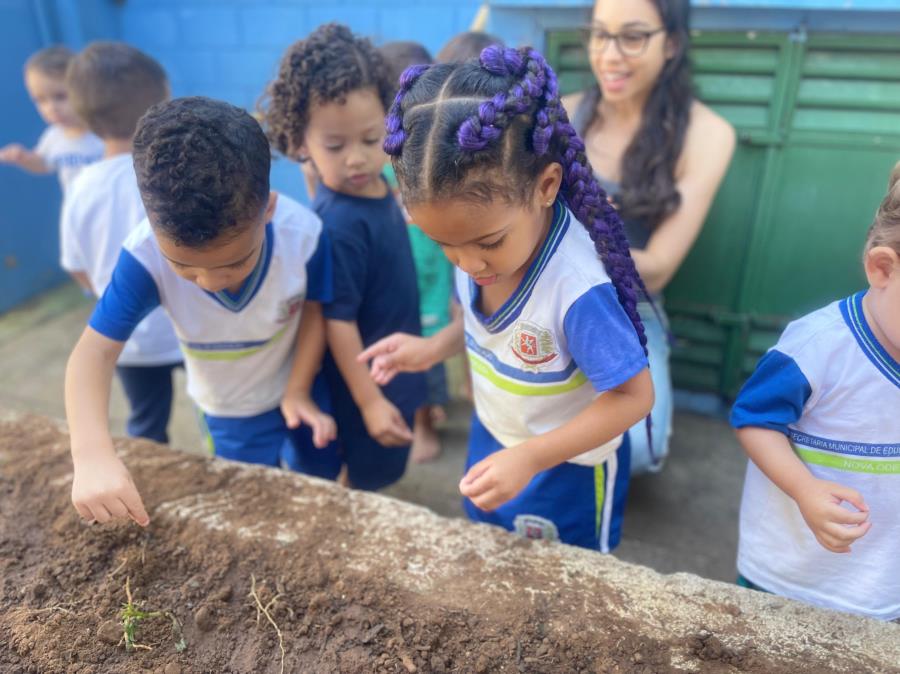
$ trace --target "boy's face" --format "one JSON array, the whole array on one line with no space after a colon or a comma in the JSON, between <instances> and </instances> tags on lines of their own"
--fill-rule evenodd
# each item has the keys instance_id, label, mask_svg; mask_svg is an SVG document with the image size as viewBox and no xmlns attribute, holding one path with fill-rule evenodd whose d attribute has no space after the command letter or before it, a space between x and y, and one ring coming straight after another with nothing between
<instances>
[{"instance_id":1,"label":"boy's face","mask_svg":"<svg viewBox=\"0 0 900 674\"><path fill-rule=\"evenodd\" d=\"M336 101L312 105L304 142L297 155L311 159L323 183L332 190L353 196L378 198L386 195L386 186L379 176L387 158L382 149L385 111L375 89L368 88L349 91L343 104Z\"/></svg>"},{"instance_id":2,"label":"boy's face","mask_svg":"<svg viewBox=\"0 0 900 674\"><path fill-rule=\"evenodd\" d=\"M229 291L235 293L239 291L243 283L252 272L258 262L265 234L265 224L270 221L275 209L277 194L271 193L267 207L255 221L229 231L228 236L221 241L217 239L202 248L192 248L179 245L161 231L155 230L156 239L162 253L175 273L209 292Z\"/></svg>"},{"instance_id":3,"label":"boy's face","mask_svg":"<svg viewBox=\"0 0 900 674\"><path fill-rule=\"evenodd\" d=\"M83 127L84 125L71 108L69 101L68 93L63 78L55 78L33 68L29 68L25 73L25 86L41 117L48 124L55 124L65 127Z\"/></svg>"}]
</instances>

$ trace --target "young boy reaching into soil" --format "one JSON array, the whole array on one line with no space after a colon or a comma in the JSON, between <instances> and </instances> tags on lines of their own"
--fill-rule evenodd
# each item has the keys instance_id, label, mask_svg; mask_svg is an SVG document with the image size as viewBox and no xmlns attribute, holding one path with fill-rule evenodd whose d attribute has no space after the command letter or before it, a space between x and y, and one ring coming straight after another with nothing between
<instances>
[{"instance_id":1,"label":"young boy reaching into soil","mask_svg":"<svg viewBox=\"0 0 900 674\"><path fill-rule=\"evenodd\" d=\"M889 187L868 234L863 260L869 288L790 323L776 345L764 356L736 400L730 419L750 459L741 504L738 560L739 584L838 610L862 614L885 621L900 618L900 516L900 303L900 162L894 168Z\"/></svg>"},{"instance_id":2,"label":"young boy reaching into soil","mask_svg":"<svg viewBox=\"0 0 900 674\"><path fill-rule=\"evenodd\" d=\"M372 361L371 371L376 384L390 381L397 372L423 370L466 347L473 374L476 412L472 420L467 471L460 484L468 516L535 538L557 540L607 552L618 544L628 478L629 447L625 430L648 414L654 399L636 304L643 287L631 259L621 222L593 176L583 148L560 103L556 75L537 51L487 47L478 61L409 68L402 76L399 91L387 119L386 149L391 156L410 219L441 247L456 269L456 290L464 317L430 338L395 333L374 344L358 358Z\"/></svg>"},{"instance_id":3,"label":"young boy reaching into soil","mask_svg":"<svg viewBox=\"0 0 900 674\"><path fill-rule=\"evenodd\" d=\"M126 241L110 281L69 360L66 376L66 405L74 462L73 503L83 518L100 522L128 516L143 526L150 521L128 471L116 455L109 432L107 415L112 371L124 343L142 318L161 305L171 318L185 354L188 392L201 411L216 455L225 458L277 466L287 439L323 447L336 435L333 419L321 412L309 394L314 376L320 366L325 340L321 303L331 298L330 254L320 220L308 209L269 190L270 147L261 127L248 113L226 103L195 96L154 105L140 121L134 140L134 164L147 217ZM303 433L289 432L303 424Z\"/></svg>"}]
</instances>

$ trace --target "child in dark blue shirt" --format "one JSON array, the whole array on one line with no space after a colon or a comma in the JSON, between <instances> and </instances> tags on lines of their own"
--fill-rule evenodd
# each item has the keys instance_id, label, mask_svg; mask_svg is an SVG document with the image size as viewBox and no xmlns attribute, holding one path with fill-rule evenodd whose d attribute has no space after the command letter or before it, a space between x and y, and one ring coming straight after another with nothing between
<instances>
[{"instance_id":1,"label":"child in dark blue shirt","mask_svg":"<svg viewBox=\"0 0 900 674\"><path fill-rule=\"evenodd\" d=\"M410 429L417 408L426 402L424 375L404 374L382 388L373 383L365 368L356 358L366 346L398 330L420 333L418 293L414 266L405 220L381 174L386 158L383 152L384 118L394 88L382 59L369 41L355 36L344 26L329 23L290 47L283 58L278 76L269 88L265 116L272 143L285 155L313 163L320 180L312 207L322 219L332 245L334 264L334 301L325 307L329 349L324 371L338 432L338 445L328 450L314 450L296 457L298 470L334 479L344 467L350 485L365 489L378 489L397 481L405 471L412 435Z\"/></svg>"}]
</instances>

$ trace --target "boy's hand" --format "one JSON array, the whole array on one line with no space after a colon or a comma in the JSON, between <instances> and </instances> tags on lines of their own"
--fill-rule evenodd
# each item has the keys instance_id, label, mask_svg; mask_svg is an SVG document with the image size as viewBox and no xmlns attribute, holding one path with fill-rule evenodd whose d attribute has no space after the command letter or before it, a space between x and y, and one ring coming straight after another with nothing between
<instances>
[{"instance_id":1,"label":"boy's hand","mask_svg":"<svg viewBox=\"0 0 900 674\"><path fill-rule=\"evenodd\" d=\"M113 452L102 459L84 458L75 462L74 478L72 489L72 503L82 517L90 522L104 523L117 518L125 519L130 518L141 526L148 526L149 519L139 494L127 469L118 457Z\"/></svg>"},{"instance_id":2,"label":"boy's hand","mask_svg":"<svg viewBox=\"0 0 900 674\"><path fill-rule=\"evenodd\" d=\"M462 495L468 498L480 509L486 511L494 510L519 494L531 480L537 472L532 466L522 445L516 447L503 449L494 453L472 466L459 483L459 489Z\"/></svg>"},{"instance_id":3,"label":"boy's hand","mask_svg":"<svg viewBox=\"0 0 900 674\"><path fill-rule=\"evenodd\" d=\"M12 143L0 148L0 162L5 163L21 165L30 151L22 145L17 143Z\"/></svg>"},{"instance_id":4,"label":"boy's hand","mask_svg":"<svg viewBox=\"0 0 900 674\"><path fill-rule=\"evenodd\" d=\"M796 502L804 519L819 543L829 551L837 553L849 553L851 543L865 535L871 527L868 508L860 494L854 490L836 483L818 479L814 479L797 492ZM858 512L854 512L840 506L842 502L850 503Z\"/></svg>"},{"instance_id":5,"label":"boy's hand","mask_svg":"<svg viewBox=\"0 0 900 674\"><path fill-rule=\"evenodd\" d=\"M357 362L364 363L371 360L370 373L376 383L383 386L390 382L400 372L418 372L428 370L433 364L429 339L405 333L395 333L374 343L357 356Z\"/></svg>"},{"instance_id":6,"label":"boy's hand","mask_svg":"<svg viewBox=\"0 0 900 674\"><path fill-rule=\"evenodd\" d=\"M312 429L313 444L320 449L325 447L336 438L336 425L334 419L329 415L322 412L308 394L302 393L287 392L281 401L281 410L287 424L288 428L295 429L300 427L304 422Z\"/></svg>"},{"instance_id":7,"label":"boy's hand","mask_svg":"<svg viewBox=\"0 0 900 674\"><path fill-rule=\"evenodd\" d=\"M412 441L412 433L398 408L383 396L379 396L360 409L363 417L368 433L381 444L388 447L409 445Z\"/></svg>"}]
</instances>

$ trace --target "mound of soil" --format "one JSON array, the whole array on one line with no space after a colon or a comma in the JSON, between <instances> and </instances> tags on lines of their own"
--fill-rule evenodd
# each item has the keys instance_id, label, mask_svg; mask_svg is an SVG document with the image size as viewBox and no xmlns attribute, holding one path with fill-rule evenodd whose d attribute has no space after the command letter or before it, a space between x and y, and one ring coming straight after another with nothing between
<instances>
[{"instance_id":1,"label":"mound of soil","mask_svg":"<svg viewBox=\"0 0 900 674\"><path fill-rule=\"evenodd\" d=\"M29 416L0 423L0 672L70 673L193 672L535 672L761 672L891 671L878 662L839 643L843 636L810 629L803 644L786 629L768 644L759 629L752 598L731 603L689 592L683 582L666 584L651 572L570 547L530 543L491 528L440 518L422 509L301 476L183 454L148 442L124 440L118 446L140 489L153 521L145 530L130 524L88 526L80 521L70 503L71 468L67 437L53 422ZM663 594L652 605L616 581L616 574L650 579ZM130 592L134 625L132 649L126 648L122 610ZM788 624L811 619L806 609L789 608ZM687 617L679 623L665 613L680 602Z\"/></svg>"}]
</instances>

